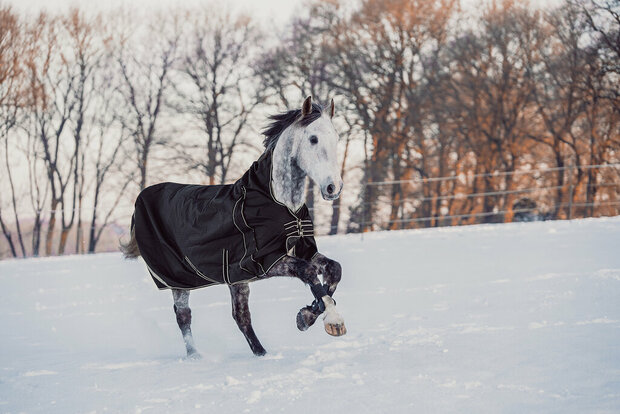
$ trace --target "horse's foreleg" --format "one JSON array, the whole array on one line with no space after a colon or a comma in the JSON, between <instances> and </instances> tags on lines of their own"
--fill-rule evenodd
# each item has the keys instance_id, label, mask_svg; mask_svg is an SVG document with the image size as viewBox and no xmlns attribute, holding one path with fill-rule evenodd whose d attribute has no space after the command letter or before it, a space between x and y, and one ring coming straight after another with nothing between
<instances>
[{"instance_id":1,"label":"horse's foreleg","mask_svg":"<svg viewBox=\"0 0 620 414\"><path fill-rule=\"evenodd\" d=\"M189 291L176 289L172 289L172 291L174 302L174 309L178 325L181 331L186 348L188 358L200 358L200 354L196 350L191 331L191 310L189 307Z\"/></svg>"},{"instance_id":2,"label":"horse's foreleg","mask_svg":"<svg viewBox=\"0 0 620 414\"><path fill-rule=\"evenodd\" d=\"M251 316L248 303L249 297L249 285L246 283L239 283L241 284L230 285L229 288L231 293L232 309L232 315L242 333L245 337L253 353L258 356L266 355L266 351L261 344L254 331L251 322Z\"/></svg>"},{"instance_id":3,"label":"horse's foreleg","mask_svg":"<svg viewBox=\"0 0 620 414\"><path fill-rule=\"evenodd\" d=\"M324 283L327 287L327 293L332 297L340 281L342 273L342 267L337 261L330 259L318 252L312 259L311 262L319 269L319 273L323 275L323 279Z\"/></svg>"},{"instance_id":4,"label":"horse's foreleg","mask_svg":"<svg viewBox=\"0 0 620 414\"><path fill-rule=\"evenodd\" d=\"M339 336L343 335L347 332L342 317L338 314L335 308L335 303L330 295L330 290L333 294L336 282L332 290L328 285L322 285L318 277L320 270L317 265L305 260L289 256L287 256L279 262L268 272L267 276L290 276L299 278L303 282L309 285L315 299L314 303L301 309L298 313L296 321L298 329L305 331L315 322L319 315L325 313L324 319L325 329L330 335Z\"/></svg>"},{"instance_id":5,"label":"horse's foreleg","mask_svg":"<svg viewBox=\"0 0 620 414\"><path fill-rule=\"evenodd\" d=\"M319 273L323 275L324 286L328 295L332 297L341 279L342 269L339 263L319 253L312 258L311 263L317 268ZM305 307L300 310L297 317L297 325L300 330L306 330L315 323L316 319L320 316L321 310L318 305L317 300L313 304ZM335 335L338 336L337 330L339 325L338 320L338 316L333 313L333 308L326 306L326 311L328 307L331 311L326 315L325 320L336 321L336 330Z\"/></svg>"}]
</instances>

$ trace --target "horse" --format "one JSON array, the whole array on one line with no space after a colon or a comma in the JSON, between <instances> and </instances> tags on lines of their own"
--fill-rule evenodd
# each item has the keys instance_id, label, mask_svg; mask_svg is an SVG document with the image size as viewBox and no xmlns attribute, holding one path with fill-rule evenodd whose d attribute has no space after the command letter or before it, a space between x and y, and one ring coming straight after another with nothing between
<instances>
[{"instance_id":1,"label":"horse","mask_svg":"<svg viewBox=\"0 0 620 414\"><path fill-rule=\"evenodd\" d=\"M149 272L158 289L171 289L174 303L173 308L189 359L201 358L192 336L191 325L192 317L189 301L190 290L217 284L228 284L232 303L232 316L255 356L265 355L266 351L254 332L249 307L250 282L281 276L297 278L310 288L315 301L300 309L296 317L297 328L304 332L323 314L324 330L332 336L346 335L346 327L332 297L341 279L342 267L338 262L318 252L314 238L314 227L305 202L307 176L319 186L323 200L332 201L340 196L343 186L338 164L337 149L338 135L333 125L334 107L333 98L327 107L316 103L308 95L300 108L286 111L269 117L271 123L263 130L265 151L233 185L195 185L163 183L148 187L137 197L131 225L130 240L120 246L125 258L132 259L142 256Z\"/></svg>"}]
</instances>

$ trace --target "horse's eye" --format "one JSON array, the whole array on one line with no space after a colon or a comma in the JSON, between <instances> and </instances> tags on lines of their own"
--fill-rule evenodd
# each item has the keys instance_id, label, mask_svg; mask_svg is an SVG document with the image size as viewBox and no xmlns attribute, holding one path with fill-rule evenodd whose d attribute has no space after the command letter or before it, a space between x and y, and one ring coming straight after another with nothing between
<instances>
[{"instance_id":1,"label":"horse's eye","mask_svg":"<svg viewBox=\"0 0 620 414\"><path fill-rule=\"evenodd\" d=\"M310 135L310 142L313 146L314 145L318 143L318 139L316 135L312 135L311 137Z\"/></svg>"}]
</instances>

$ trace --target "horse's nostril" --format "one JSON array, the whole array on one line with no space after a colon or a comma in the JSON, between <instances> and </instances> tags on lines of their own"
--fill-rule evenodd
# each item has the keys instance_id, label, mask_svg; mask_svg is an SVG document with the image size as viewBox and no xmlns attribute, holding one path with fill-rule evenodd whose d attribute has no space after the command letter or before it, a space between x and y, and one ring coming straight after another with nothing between
<instances>
[{"instance_id":1,"label":"horse's nostril","mask_svg":"<svg viewBox=\"0 0 620 414\"><path fill-rule=\"evenodd\" d=\"M329 184L327 187L327 190L328 194L333 194L335 190L335 186L333 184Z\"/></svg>"}]
</instances>

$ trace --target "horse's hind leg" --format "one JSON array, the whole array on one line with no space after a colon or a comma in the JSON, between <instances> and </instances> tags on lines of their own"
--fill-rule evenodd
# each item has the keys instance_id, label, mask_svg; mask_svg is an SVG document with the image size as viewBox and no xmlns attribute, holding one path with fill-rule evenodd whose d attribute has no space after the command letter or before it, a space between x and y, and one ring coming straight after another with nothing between
<instances>
[{"instance_id":1,"label":"horse's hind leg","mask_svg":"<svg viewBox=\"0 0 620 414\"><path fill-rule=\"evenodd\" d=\"M231 293L232 309L232 315L242 333L245 337L253 353L258 356L266 355L266 351L261 344L254 331L251 322L251 316L248 303L249 297L249 285L246 283L239 283L241 284L230 285L229 288Z\"/></svg>"},{"instance_id":2,"label":"horse's hind leg","mask_svg":"<svg viewBox=\"0 0 620 414\"><path fill-rule=\"evenodd\" d=\"M177 289L172 289L172 291L174 302L174 309L178 325L181 331L186 348L188 357L191 358L196 359L201 357L197 351L195 346L191 331L191 310L189 307L189 291Z\"/></svg>"}]
</instances>

